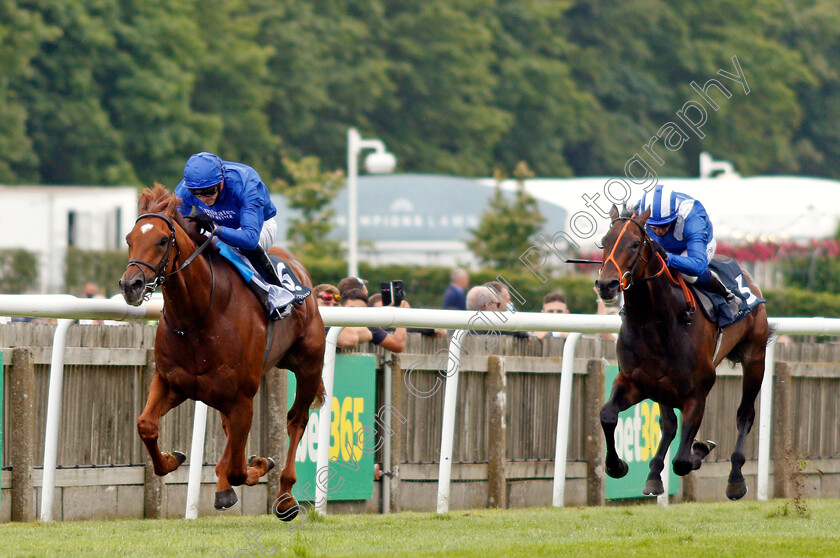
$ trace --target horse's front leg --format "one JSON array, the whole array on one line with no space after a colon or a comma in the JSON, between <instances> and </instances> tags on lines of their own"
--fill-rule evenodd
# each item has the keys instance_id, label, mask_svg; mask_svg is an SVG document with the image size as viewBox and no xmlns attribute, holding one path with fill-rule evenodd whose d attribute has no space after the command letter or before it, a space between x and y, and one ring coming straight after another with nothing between
<instances>
[{"instance_id":1,"label":"horse's front leg","mask_svg":"<svg viewBox=\"0 0 840 558\"><path fill-rule=\"evenodd\" d=\"M650 462L650 472L643 490L643 494L649 496L657 496L664 493L664 487L661 476L665 462L665 456L671 443L676 435L677 427L677 418L673 409L660 404L661 430L661 436L657 451Z\"/></svg>"},{"instance_id":2,"label":"horse's front leg","mask_svg":"<svg viewBox=\"0 0 840 558\"><path fill-rule=\"evenodd\" d=\"M186 457L182 452L174 451L163 455L158 446L159 428L159 421L168 411L182 403L185 398L174 391L156 374L152 381L145 408L138 418L137 424L138 432L146 447L151 458L156 476L163 476L175 470L184 462Z\"/></svg>"},{"instance_id":3,"label":"horse's front leg","mask_svg":"<svg viewBox=\"0 0 840 558\"><path fill-rule=\"evenodd\" d=\"M606 471L609 476L615 478L622 478L627 474L629 467L617 454L614 435L618 420L618 414L640 401L641 397L639 390L626 374L619 373L614 382L610 398L600 411L600 419L605 438L607 449L605 464Z\"/></svg>"}]
</instances>

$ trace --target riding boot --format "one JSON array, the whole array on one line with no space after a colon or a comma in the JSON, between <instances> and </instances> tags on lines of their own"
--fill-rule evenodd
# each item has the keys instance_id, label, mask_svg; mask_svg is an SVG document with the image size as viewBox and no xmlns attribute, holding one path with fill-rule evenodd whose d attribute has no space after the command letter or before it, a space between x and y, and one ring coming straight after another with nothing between
<instances>
[{"instance_id":1,"label":"riding boot","mask_svg":"<svg viewBox=\"0 0 840 558\"><path fill-rule=\"evenodd\" d=\"M704 288L710 292L722 296L725 300L733 317L737 316L741 306L742 300L741 298L730 291L720 280L714 273L710 273L710 278L707 284Z\"/></svg>"},{"instance_id":2,"label":"riding boot","mask_svg":"<svg viewBox=\"0 0 840 558\"><path fill-rule=\"evenodd\" d=\"M274 266L265 250L258 246L253 251L241 250L260 273L267 282L278 286L290 292L294 297L294 304L301 304L311 294L311 290L300 282L293 272L289 265L281 260L283 268L282 277L278 274L278 269Z\"/></svg>"},{"instance_id":3,"label":"riding boot","mask_svg":"<svg viewBox=\"0 0 840 558\"><path fill-rule=\"evenodd\" d=\"M265 281L278 287L285 288L281 281L276 269L265 251L259 246L252 250L240 250L247 258Z\"/></svg>"},{"instance_id":4,"label":"riding boot","mask_svg":"<svg viewBox=\"0 0 840 558\"><path fill-rule=\"evenodd\" d=\"M712 273L708 282L704 287L709 292L720 295L726 299L728 304L737 298L720 280L716 275Z\"/></svg>"}]
</instances>

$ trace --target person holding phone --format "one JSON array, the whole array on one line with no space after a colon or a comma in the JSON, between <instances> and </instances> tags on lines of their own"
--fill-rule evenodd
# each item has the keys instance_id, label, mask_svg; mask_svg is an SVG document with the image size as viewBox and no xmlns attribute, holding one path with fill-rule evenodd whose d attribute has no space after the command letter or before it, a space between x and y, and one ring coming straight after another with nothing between
<instances>
[{"instance_id":1,"label":"person holding phone","mask_svg":"<svg viewBox=\"0 0 840 558\"><path fill-rule=\"evenodd\" d=\"M345 347L354 346L369 341L390 351L399 353L405 349L407 334L406 328L396 328L392 334L380 327L345 327L339 336L338 344ZM344 307L368 307L368 295L363 289L355 288L342 293L340 305ZM409 302L402 300L399 305L402 308L410 308Z\"/></svg>"}]
</instances>

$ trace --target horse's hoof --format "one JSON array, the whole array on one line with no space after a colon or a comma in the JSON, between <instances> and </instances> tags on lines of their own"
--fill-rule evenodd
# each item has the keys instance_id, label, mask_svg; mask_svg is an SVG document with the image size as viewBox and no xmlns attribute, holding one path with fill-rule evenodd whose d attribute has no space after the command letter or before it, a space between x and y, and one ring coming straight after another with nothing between
<instances>
[{"instance_id":1,"label":"horse's hoof","mask_svg":"<svg viewBox=\"0 0 840 558\"><path fill-rule=\"evenodd\" d=\"M282 521L287 522L294 520L299 511L299 504L293 497L287 494L284 494L276 499L272 508L272 510L275 516ZM291 502L287 508L282 505L288 502Z\"/></svg>"},{"instance_id":2,"label":"horse's hoof","mask_svg":"<svg viewBox=\"0 0 840 558\"><path fill-rule=\"evenodd\" d=\"M215 492L214 507L218 510L222 510L222 511L230 509L238 503L238 498L233 488Z\"/></svg>"},{"instance_id":3,"label":"horse's hoof","mask_svg":"<svg viewBox=\"0 0 840 558\"><path fill-rule=\"evenodd\" d=\"M702 441L695 439L692 446L692 452L698 456L702 460L716 447L716 443L710 440Z\"/></svg>"},{"instance_id":4,"label":"horse's hoof","mask_svg":"<svg viewBox=\"0 0 840 558\"><path fill-rule=\"evenodd\" d=\"M177 462L178 466L182 465L185 461L187 456L183 453L179 451L173 451L168 454L171 455Z\"/></svg>"},{"instance_id":5,"label":"horse's hoof","mask_svg":"<svg viewBox=\"0 0 840 558\"><path fill-rule=\"evenodd\" d=\"M748 492L748 487L744 481L736 483L728 483L726 490L726 495L728 499L733 500L737 500L741 498Z\"/></svg>"},{"instance_id":6,"label":"horse's hoof","mask_svg":"<svg viewBox=\"0 0 840 558\"><path fill-rule=\"evenodd\" d=\"M664 493L664 485L660 479L655 479L653 480L647 480L642 491L643 495L648 496L658 496Z\"/></svg>"},{"instance_id":7,"label":"horse's hoof","mask_svg":"<svg viewBox=\"0 0 840 558\"><path fill-rule=\"evenodd\" d=\"M611 467L607 464L606 471L610 477L618 479L618 478L622 478L627 474L629 470L629 466L623 460L619 459L618 463L615 467Z\"/></svg>"},{"instance_id":8,"label":"horse's hoof","mask_svg":"<svg viewBox=\"0 0 840 558\"><path fill-rule=\"evenodd\" d=\"M270 457L266 457L267 465L267 469L266 474L274 468L275 468L275 461ZM258 458L256 455L248 456L248 467L254 466L253 465L254 460Z\"/></svg>"}]
</instances>

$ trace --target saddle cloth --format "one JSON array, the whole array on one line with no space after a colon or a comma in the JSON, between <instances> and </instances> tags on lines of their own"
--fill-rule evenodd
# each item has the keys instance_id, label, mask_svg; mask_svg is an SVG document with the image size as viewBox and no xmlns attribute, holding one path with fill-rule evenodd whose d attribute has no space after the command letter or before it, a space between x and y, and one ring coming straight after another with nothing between
<instances>
[{"instance_id":1,"label":"saddle cloth","mask_svg":"<svg viewBox=\"0 0 840 558\"><path fill-rule=\"evenodd\" d=\"M251 289L256 295L265 308L269 316L273 319L281 315L283 311L295 298L289 290L294 289L294 283L286 271L284 262L278 256L267 254L277 270L278 275L286 288L282 288L276 285L266 282L250 263L238 250L219 241L218 246L220 254L231 262Z\"/></svg>"},{"instance_id":2,"label":"saddle cloth","mask_svg":"<svg viewBox=\"0 0 840 558\"><path fill-rule=\"evenodd\" d=\"M709 265L710 270L715 273L725 286L741 300L737 309L731 308L723 296L702 290L692 285L699 305L706 316L721 329L738 322L747 316L760 304L766 301L751 291L738 264L733 258L714 257Z\"/></svg>"}]
</instances>

